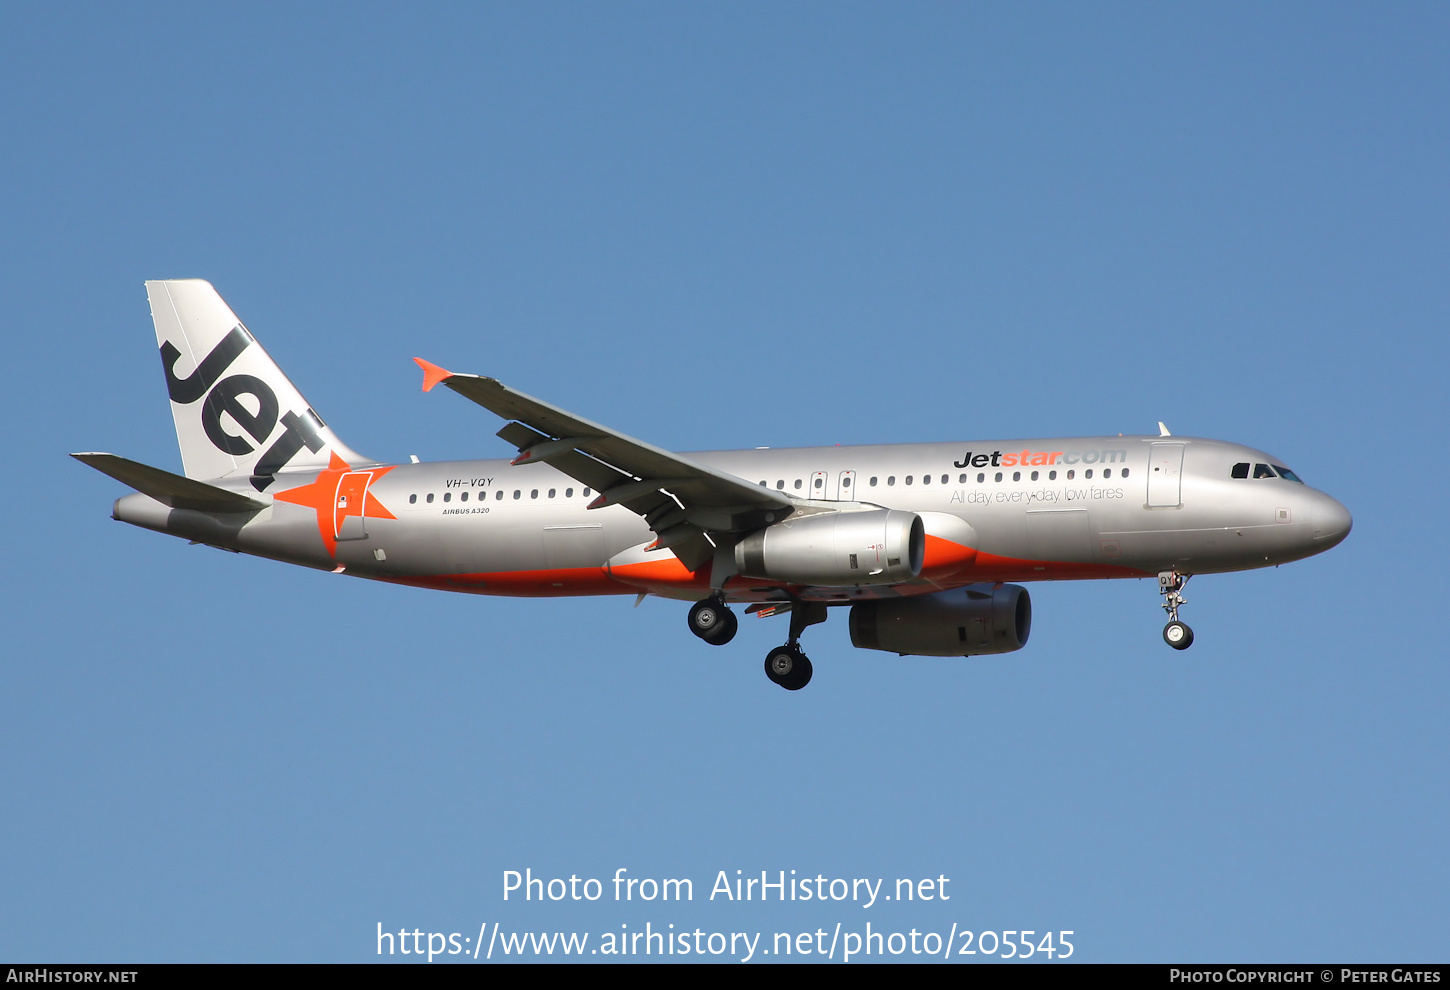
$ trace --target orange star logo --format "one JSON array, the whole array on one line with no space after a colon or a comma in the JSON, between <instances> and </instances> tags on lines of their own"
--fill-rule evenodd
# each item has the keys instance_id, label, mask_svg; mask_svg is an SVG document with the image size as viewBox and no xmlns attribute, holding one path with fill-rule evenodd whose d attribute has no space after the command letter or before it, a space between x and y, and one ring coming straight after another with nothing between
<instances>
[{"instance_id":1,"label":"orange star logo","mask_svg":"<svg viewBox=\"0 0 1450 990\"><path fill-rule=\"evenodd\" d=\"M328 465L310 484L275 493L274 499L316 509L320 536L329 555L335 558L337 540L342 534L345 520L349 517L392 519L397 518L367 490L373 481L392 470L392 466L355 471L333 451Z\"/></svg>"}]
</instances>

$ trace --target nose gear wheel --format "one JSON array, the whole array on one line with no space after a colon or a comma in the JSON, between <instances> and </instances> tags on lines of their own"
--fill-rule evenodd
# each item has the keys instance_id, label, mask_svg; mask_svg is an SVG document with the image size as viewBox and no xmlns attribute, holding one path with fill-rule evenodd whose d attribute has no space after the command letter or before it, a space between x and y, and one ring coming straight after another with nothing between
<instances>
[{"instance_id":1,"label":"nose gear wheel","mask_svg":"<svg viewBox=\"0 0 1450 990\"><path fill-rule=\"evenodd\" d=\"M1185 650L1192 644L1194 635L1190 627L1180 621L1170 621L1163 629L1163 638L1168 645L1178 650Z\"/></svg>"}]
</instances>

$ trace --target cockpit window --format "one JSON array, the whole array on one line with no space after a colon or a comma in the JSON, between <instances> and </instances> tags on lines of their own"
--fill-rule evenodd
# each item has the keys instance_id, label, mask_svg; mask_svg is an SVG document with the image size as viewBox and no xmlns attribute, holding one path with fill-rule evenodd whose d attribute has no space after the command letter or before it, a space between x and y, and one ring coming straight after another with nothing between
<instances>
[{"instance_id":1,"label":"cockpit window","mask_svg":"<svg viewBox=\"0 0 1450 990\"><path fill-rule=\"evenodd\" d=\"M1276 476L1272 469L1266 464L1259 463L1255 464L1253 477L1257 479L1275 478Z\"/></svg>"},{"instance_id":2,"label":"cockpit window","mask_svg":"<svg viewBox=\"0 0 1450 990\"><path fill-rule=\"evenodd\" d=\"M1234 464L1231 471L1231 477L1235 479L1247 479L1249 476L1250 465L1247 461Z\"/></svg>"},{"instance_id":3,"label":"cockpit window","mask_svg":"<svg viewBox=\"0 0 1450 990\"><path fill-rule=\"evenodd\" d=\"M1295 482L1303 484L1302 480L1295 473L1283 466L1274 465L1274 468L1282 478Z\"/></svg>"}]
</instances>

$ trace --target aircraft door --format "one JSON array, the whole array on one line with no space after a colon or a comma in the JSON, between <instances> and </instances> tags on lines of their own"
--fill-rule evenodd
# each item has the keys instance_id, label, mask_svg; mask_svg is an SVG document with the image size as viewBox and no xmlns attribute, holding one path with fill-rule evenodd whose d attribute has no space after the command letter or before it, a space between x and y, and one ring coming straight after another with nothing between
<instances>
[{"instance_id":1,"label":"aircraft door","mask_svg":"<svg viewBox=\"0 0 1450 990\"><path fill-rule=\"evenodd\" d=\"M807 497L813 499L834 500L835 496L828 472L818 471L811 475L809 492Z\"/></svg>"},{"instance_id":2,"label":"aircraft door","mask_svg":"<svg viewBox=\"0 0 1450 990\"><path fill-rule=\"evenodd\" d=\"M840 472L838 477L837 496L841 501L856 501L855 484L855 472L850 470Z\"/></svg>"},{"instance_id":3,"label":"aircraft door","mask_svg":"<svg viewBox=\"0 0 1450 990\"><path fill-rule=\"evenodd\" d=\"M1185 445L1181 443L1152 443L1151 447L1147 486L1148 490L1147 506L1152 507L1177 507L1181 505L1181 476Z\"/></svg>"},{"instance_id":4,"label":"aircraft door","mask_svg":"<svg viewBox=\"0 0 1450 990\"><path fill-rule=\"evenodd\" d=\"M367 539L365 519L365 503L368 487L372 478L371 472L347 472L339 480L334 503L334 531L337 541Z\"/></svg>"}]
</instances>

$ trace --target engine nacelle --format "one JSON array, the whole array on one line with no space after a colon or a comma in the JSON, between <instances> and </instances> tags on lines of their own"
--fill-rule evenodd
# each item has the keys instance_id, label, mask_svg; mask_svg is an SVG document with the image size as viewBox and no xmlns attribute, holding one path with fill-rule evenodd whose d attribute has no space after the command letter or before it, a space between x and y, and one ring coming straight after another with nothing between
<instances>
[{"instance_id":1,"label":"engine nacelle","mask_svg":"<svg viewBox=\"0 0 1450 990\"><path fill-rule=\"evenodd\" d=\"M850 613L850 634L854 647L876 649L905 655L958 656L1006 653L1020 649L1027 643L1031 625L1031 606L1028 591L1021 586L981 584L914 597L882 600L854 605Z\"/></svg>"},{"instance_id":2,"label":"engine nacelle","mask_svg":"<svg viewBox=\"0 0 1450 990\"><path fill-rule=\"evenodd\" d=\"M825 512L790 518L745 537L735 548L736 567L741 575L796 584L844 587L899 583L919 576L925 555L925 535L922 520L913 512L888 509Z\"/></svg>"}]
</instances>

